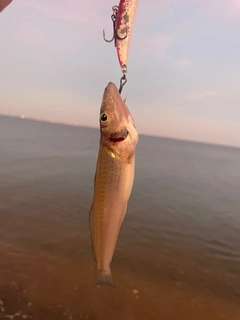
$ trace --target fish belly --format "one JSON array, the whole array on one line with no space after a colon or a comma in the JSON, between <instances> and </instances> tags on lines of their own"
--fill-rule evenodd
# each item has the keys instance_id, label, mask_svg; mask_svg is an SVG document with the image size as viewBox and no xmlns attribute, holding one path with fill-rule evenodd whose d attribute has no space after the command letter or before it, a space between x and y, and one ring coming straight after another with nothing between
<instances>
[{"instance_id":1,"label":"fish belly","mask_svg":"<svg viewBox=\"0 0 240 320\"><path fill-rule=\"evenodd\" d=\"M93 203L90 214L90 227L91 231L93 252L97 267L97 273L104 275L111 274L110 269L110 265L115 248L121 225L125 215L129 198L131 193L134 176L134 158L130 164L120 158L122 157L116 157L107 150L100 148L99 153L95 178L94 189L94 196Z\"/></svg>"}]
</instances>

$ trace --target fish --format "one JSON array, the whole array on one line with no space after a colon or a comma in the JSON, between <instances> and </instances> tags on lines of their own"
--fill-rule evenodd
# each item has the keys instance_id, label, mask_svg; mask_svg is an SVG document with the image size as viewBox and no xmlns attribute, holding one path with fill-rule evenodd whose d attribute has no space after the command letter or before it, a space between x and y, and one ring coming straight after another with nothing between
<instances>
[{"instance_id":1,"label":"fish","mask_svg":"<svg viewBox=\"0 0 240 320\"><path fill-rule=\"evenodd\" d=\"M115 287L110 268L111 263L121 226L125 216L134 181L135 169L135 151L138 141L138 134L131 114L119 93L115 83L109 82L104 91L100 112L100 116L99 120L100 126L100 139L96 171L94 181L94 188L93 201L89 215L89 222L92 244L93 256L96 264L95 277L95 282L97 286L104 285L104 284Z\"/></svg>"},{"instance_id":2,"label":"fish","mask_svg":"<svg viewBox=\"0 0 240 320\"><path fill-rule=\"evenodd\" d=\"M117 33L116 42L116 46L119 63L121 68L127 67L127 62L129 49L131 41L134 23L135 21L136 13L138 2L138 0L120 0L118 8L118 10L116 18L116 35Z\"/></svg>"}]
</instances>

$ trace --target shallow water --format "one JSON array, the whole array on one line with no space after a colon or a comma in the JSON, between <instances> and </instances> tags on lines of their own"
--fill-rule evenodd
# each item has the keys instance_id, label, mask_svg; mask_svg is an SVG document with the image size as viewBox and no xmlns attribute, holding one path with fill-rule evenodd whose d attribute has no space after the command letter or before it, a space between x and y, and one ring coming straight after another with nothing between
<instances>
[{"instance_id":1,"label":"shallow water","mask_svg":"<svg viewBox=\"0 0 240 320\"><path fill-rule=\"evenodd\" d=\"M136 177L126 217L122 226L111 268L117 288L96 288L94 284L94 263L92 255L88 225L88 216L93 194L93 184L99 139L99 130L38 122L5 117L0 118L0 318L15 319L123 319L179 319L190 320L240 319L240 158L240 149L192 143L152 137L141 136L137 147L136 168Z\"/></svg>"}]
</instances>

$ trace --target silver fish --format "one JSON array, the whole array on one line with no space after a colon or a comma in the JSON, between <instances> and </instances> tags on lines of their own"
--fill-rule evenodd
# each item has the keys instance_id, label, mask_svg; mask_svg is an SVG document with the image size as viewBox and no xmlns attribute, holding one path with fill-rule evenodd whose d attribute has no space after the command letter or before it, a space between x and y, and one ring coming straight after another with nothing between
<instances>
[{"instance_id":1,"label":"silver fish","mask_svg":"<svg viewBox=\"0 0 240 320\"><path fill-rule=\"evenodd\" d=\"M134 180L135 162L135 149L138 142L138 134L134 125L132 116L121 97L115 84L110 82L104 92L100 113L100 131L101 133L99 151L94 182L94 192L93 203L90 211L89 220L92 242L93 253L96 265L95 281L97 285L106 284L115 287L110 270L110 265L114 252L120 228L126 213L129 198L131 193Z\"/></svg>"}]
</instances>

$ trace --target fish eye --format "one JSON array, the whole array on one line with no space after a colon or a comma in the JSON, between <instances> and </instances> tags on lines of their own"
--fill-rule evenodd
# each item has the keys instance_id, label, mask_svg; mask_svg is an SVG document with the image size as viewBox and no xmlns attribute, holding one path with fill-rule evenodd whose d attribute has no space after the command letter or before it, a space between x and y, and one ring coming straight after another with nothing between
<instances>
[{"instance_id":1,"label":"fish eye","mask_svg":"<svg viewBox=\"0 0 240 320\"><path fill-rule=\"evenodd\" d=\"M107 118L108 118L106 114L104 113L103 112L100 116L101 121L105 122L106 120L107 122Z\"/></svg>"}]
</instances>

